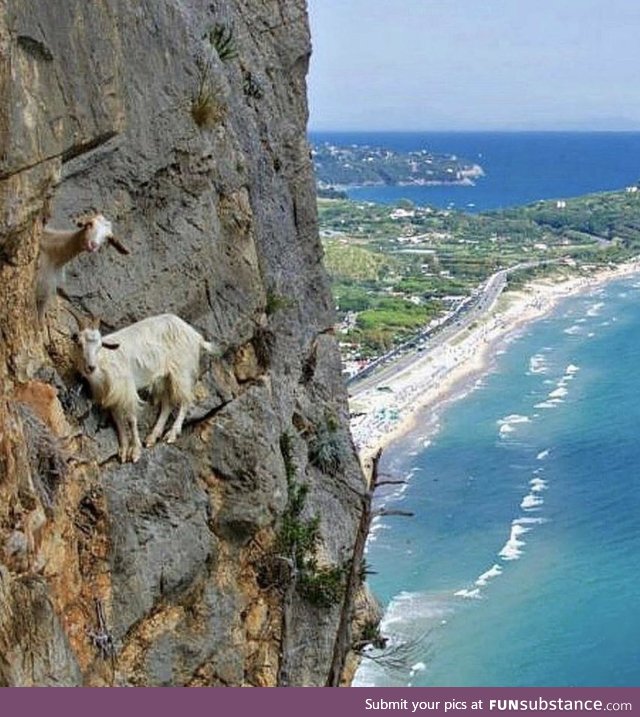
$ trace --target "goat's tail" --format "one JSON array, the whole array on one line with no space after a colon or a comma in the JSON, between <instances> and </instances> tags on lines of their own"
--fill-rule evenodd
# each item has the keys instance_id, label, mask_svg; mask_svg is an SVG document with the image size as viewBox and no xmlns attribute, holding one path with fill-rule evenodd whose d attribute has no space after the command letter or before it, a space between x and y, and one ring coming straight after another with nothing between
<instances>
[{"instance_id":1,"label":"goat's tail","mask_svg":"<svg viewBox=\"0 0 640 717\"><path fill-rule=\"evenodd\" d=\"M213 344L214 343L208 342L203 340L201 345L204 351L210 354L215 354L215 348Z\"/></svg>"}]
</instances>

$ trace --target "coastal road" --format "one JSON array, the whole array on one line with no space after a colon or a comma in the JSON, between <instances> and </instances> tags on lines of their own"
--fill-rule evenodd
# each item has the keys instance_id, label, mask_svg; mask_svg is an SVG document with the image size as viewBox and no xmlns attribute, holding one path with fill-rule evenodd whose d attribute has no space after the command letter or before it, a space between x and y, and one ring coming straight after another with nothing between
<instances>
[{"instance_id":1,"label":"coastal road","mask_svg":"<svg viewBox=\"0 0 640 717\"><path fill-rule=\"evenodd\" d=\"M383 356L362 372L348 381L349 397L354 398L376 387L384 387L387 381L413 364L416 359L416 354L424 350L431 350L443 344L462 331L466 329L490 310L506 286L508 277L513 272L538 266L544 262L538 261L523 263L497 271L440 326L423 332Z\"/></svg>"}]
</instances>

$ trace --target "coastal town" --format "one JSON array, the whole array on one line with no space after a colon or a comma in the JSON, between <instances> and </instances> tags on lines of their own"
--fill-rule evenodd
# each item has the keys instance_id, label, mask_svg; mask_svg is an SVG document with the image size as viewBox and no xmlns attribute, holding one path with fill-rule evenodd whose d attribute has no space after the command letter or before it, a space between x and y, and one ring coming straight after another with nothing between
<instances>
[{"instance_id":1,"label":"coastal town","mask_svg":"<svg viewBox=\"0 0 640 717\"><path fill-rule=\"evenodd\" d=\"M346 374L351 378L386 354L407 349L424 349L427 336L463 316L482 294L483 285L498 271L510 269L505 288L515 290L531 279L550 276L568 278L590 274L599 267L620 263L634 256L640 247L640 229L634 217L638 194L627 190L569 200L540 202L526 207L473 215L427 207L416 207L407 202L392 206L345 200L319 200L320 230L339 320L338 328Z\"/></svg>"},{"instance_id":2,"label":"coastal town","mask_svg":"<svg viewBox=\"0 0 640 717\"><path fill-rule=\"evenodd\" d=\"M519 208L473 215L428 207L417 207L406 201L393 206L343 200L319 200L320 228L339 321L337 329L349 393L353 435L365 463L375 450L406 427L418 407L438 401L452 386L486 364L488 350L524 322L548 312L560 297L582 290L601 281L637 269L636 258L640 249L640 229L635 218L637 191L627 190L566 200L551 200Z\"/></svg>"}]
</instances>

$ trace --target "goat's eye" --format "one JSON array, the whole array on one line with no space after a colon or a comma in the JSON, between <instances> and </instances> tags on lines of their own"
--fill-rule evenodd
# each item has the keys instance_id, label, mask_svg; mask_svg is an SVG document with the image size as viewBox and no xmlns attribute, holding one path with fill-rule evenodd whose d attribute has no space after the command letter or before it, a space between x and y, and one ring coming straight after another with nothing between
<instances>
[{"instance_id":1,"label":"goat's eye","mask_svg":"<svg viewBox=\"0 0 640 717\"><path fill-rule=\"evenodd\" d=\"M73 333L71 337L73 342L75 343L79 343L79 333L75 332L76 333Z\"/></svg>"}]
</instances>

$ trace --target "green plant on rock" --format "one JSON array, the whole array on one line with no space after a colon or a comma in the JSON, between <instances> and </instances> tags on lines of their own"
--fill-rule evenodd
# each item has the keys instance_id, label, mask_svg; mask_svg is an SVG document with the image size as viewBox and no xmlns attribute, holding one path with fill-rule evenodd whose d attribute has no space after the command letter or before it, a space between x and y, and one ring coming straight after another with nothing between
<instances>
[{"instance_id":1,"label":"green plant on rock","mask_svg":"<svg viewBox=\"0 0 640 717\"><path fill-rule=\"evenodd\" d=\"M268 316L272 315L278 311L292 308L295 304L294 300L270 290L267 293L265 312Z\"/></svg>"},{"instance_id":2,"label":"green plant on rock","mask_svg":"<svg viewBox=\"0 0 640 717\"><path fill-rule=\"evenodd\" d=\"M347 448L342 434L339 429L339 423L335 416L329 415L317 428L309 443L308 451L310 463L325 473L332 475L338 474L343 467L347 457Z\"/></svg>"},{"instance_id":3,"label":"green plant on rock","mask_svg":"<svg viewBox=\"0 0 640 717\"><path fill-rule=\"evenodd\" d=\"M311 603L319 607L328 608L338 603L344 595L346 571L345 566L341 565L319 567L316 561L312 559L308 563L306 571L301 575L298 587L300 593Z\"/></svg>"},{"instance_id":4,"label":"green plant on rock","mask_svg":"<svg viewBox=\"0 0 640 717\"><path fill-rule=\"evenodd\" d=\"M376 620L368 620L363 626L361 630L360 638L354 646L354 649L359 652L369 645L379 650L383 650L387 644L387 639L381 634L379 622Z\"/></svg>"},{"instance_id":5,"label":"green plant on rock","mask_svg":"<svg viewBox=\"0 0 640 717\"><path fill-rule=\"evenodd\" d=\"M194 121L200 128L211 128L221 123L226 118L226 106L220 92L215 86L210 79L211 71L211 66L209 62L200 63L198 75L198 87L191 100L191 114Z\"/></svg>"},{"instance_id":6,"label":"green plant on rock","mask_svg":"<svg viewBox=\"0 0 640 717\"><path fill-rule=\"evenodd\" d=\"M291 435L287 432L282 432L280 439L280 448L284 463L288 487L291 484L295 477L296 468L293 459L293 448Z\"/></svg>"},{"instance_id":7,"label":"green plant on rock","mask_svg":"<svg viewBox=\"0 0 640 717\"><path fill-rule=\"evenodd\" d=\"M196 124L200 127L210 128L222 122L226 115L226 110L213 93L198 94L193 100L191 110L192 116Z\"/></svg>"},{"instance_id":8,"label":"green plant on rock","mask_svg":"<svg viewBox=\"0 0 640 717\"><path fill-rule=\"evenodd\" d=\"M370 570L370 566L367 561L363 558L360 565L358 572L359 581L362 583L364 582L369 574L375 574L375 571Z\"/></svg>"},{"instance_id":9,"label":"green plant on rock","mask_svg":"<svg viewBox=\"0 0 640 717\"><path fill-rule=\"evenodd\" d=\"M235 43L233 27L220 23L216 23L208 32L206 37L217 52L218 56L222 62L226 62L237 57L238 53Z\"/></svg>"},{"instance_id":10,"label":"green plant on rock","mask_svg":"<svg viewBox=\"0 0 640 717\"><path fill-rule=\"evenodd\" d=\"M338 603L344 594L346 574L346 566L319 566L317 552L321 538L319 528L320 521L318 516L307 518L303 517L309 486L295 481L296 468L293 457L292 437L287 433L282 433L280 440L280 448L285 467L288 492L288 502L281 519L280 527L274 545L275 561L285 561L289 566L288 579L295 581L295 588L302 597L317 607L327 608ZM274 572L282 578L282 570Z\"/></svg>"},{"instance_id":11,"label":"green plant on rock","mask_svg":"<svg viewBox=\"0 0 640 717\"><path fill-rule=\"evenodd\" d=\"M291 439L288 433L282 435L280 443L287 477L288 501L282 517L281 524L276 541L276 551L290 561L296 570L304 569L309 559L308 555L314 555L319 541L319 517L307 519L302 517L309 488L307 484L300 484L295 481L295 467L292 456Z\"/></svg>"}]
</instances>

